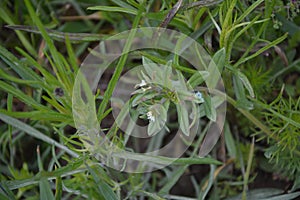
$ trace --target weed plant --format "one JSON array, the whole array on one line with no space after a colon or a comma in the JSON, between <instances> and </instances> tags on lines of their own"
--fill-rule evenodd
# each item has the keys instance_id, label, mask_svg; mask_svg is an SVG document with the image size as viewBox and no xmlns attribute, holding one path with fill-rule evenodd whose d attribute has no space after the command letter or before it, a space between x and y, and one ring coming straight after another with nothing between
<instances>
[{"instance_id":1,"label":"weed plant","mask_svg":"<svg viewBox=\"0 0 300 200\"><path fill-rule=\"evenodd\" d=\"M0 5L0 97L0 153L0 199L187 199L295 199L300 196L300 41L300 31L299 2L292 0L228 0L218 1L204 0L200 1L188 0L184 1L166 0L92 0L50 1L31 0L17 1L1 0ZM218 143L206 157L199 157L198 153L203 142L210 121L217 121L213 99L204 91L193 91L196 86L203 86L203 81L196 70L177 56L157 50L141 51L131 57L127 54L122 55L117 63L107 69L104 76L105 80L93 96L97 112L97 119L107 136L122 149L128 144L137 148L146 148L144 144L137 140L129 140L111 119L112 111L109 102L118 101L112 95L122 74L128 71L138 63L150 66L146 74L140 75L141 81L131 99L136 107L134 113L140 115L142 123L149 123L148 131L150 135L155 135L163 126L168 114L172 114L172 122L165 127L165 131L171 133L177 128L189 136L189 113L177 106L181 98L167 88L160 88L151 81L154 67L160 64L170 66L166 69L171 77L172 68L176 69L180 85L186 89L185 94L203 110L203 117L197 119L202 127L203 135L198 135L183 156L168 166L153 172L132 174L114 170L104 165L92 155L82 139L73 119L72 103L74 84L82 62L92 48L110 36L138 27L163 27L178 31L191 37L204 47L211 57L220 71L226 90L227 109L225 125ZM166 138L160 137L151 143L151 149L166 142ZM163 164L167 158L146 158L157 164ZM160 115L159 121L155 121L155 113ZM140 95L148 95L145 102ZM149 86L153 89L144 93ZM153 96L159 89L160 95ZM157 77L155 81L164 81ZM163 101L162 105L157 103Z\"/></svg>"}]
</instances>

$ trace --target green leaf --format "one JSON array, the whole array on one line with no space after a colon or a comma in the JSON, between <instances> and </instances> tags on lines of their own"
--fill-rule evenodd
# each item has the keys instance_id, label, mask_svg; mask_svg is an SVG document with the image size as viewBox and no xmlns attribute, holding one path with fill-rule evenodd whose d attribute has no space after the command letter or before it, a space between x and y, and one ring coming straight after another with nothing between
<instances>
[{"instance_id":1,"label":"green leaf","mask_svg":"<svg viewBox=\"0 0 300 200\"><path fill-rule=\"evenodd\" d=\"M152 192L149 192L142 190L137 191L148 196L149 197L151 197L151 199L158 200L165 200L165 199Z\"/></svg>"},{"instance_id":2,"label":"green leaf","mask_svg":"<svg viewBox=\"0 0 300 200\"><path fill-rule=\"evenodd\" d=\"M296 177L296 181L295 179L293 186L291 190L293 192L299 189L300 187L300 176Z\"/></svg>"},{"instance_id":3,"label":"green leaf","mask_svg":"<svg viewBox=\"0 0 300 200\"><path fill-rule=\"evenodd\" d=\"M154 119L154 121L149 120L151 121L150 122L148 126L148 135L151 136L157 133L162 130L165 125L167 118L167 114L168 102L165 106L158 104L151 106L149 110L153 113Z\"/></svg>"},{"instance_id":4,"label":"green leaf","mask_svg":"<svg viewBox=\"0 0 300 200\"><path fill-rule=\"evenodd\" d=\"M157 84L159 84L163 86L165 76L163 75L161 70L162 70L158 65L151 60L146 57L143 56L142 59L143 66L148 76L150 77L151 81Z\"/></svg>"},{"instance_id":5,"label":"green leaf","mask_svg":"<svg viewBox=\"0 0 300 200\"><path fill-rule=\"evenodd\" d=\"M26 104L33 107L34 108L42 110L48 110L48 108L42 105L37 102L32 98L29 96L25 94L20 90L2 81L0 81L0 88L1 90L11 94L13 95Z\"/></svg>"},{"instance_id":6,"label":"green leaf","mask_svg":"<svg viewBox=\"0 0 300 200\"><path fill-rule=\"evenodd\" d=\"M248 91L251 97L254 98L255 96L254 91L251 84L246 75L239 71L238 70L237 75L240 79L245 87Z\"/></svg>"},{"instance_id":7,"label":"green leaf","mask_svg":"<svg viewBox=\"0 0 300 200\"><path fill-rule=\"evenodd\" d=\"M72 87L68 77L66 73L66 67L64 64L64 58L57 50L52 39L51 39L42 23L36 13L32 5L30 0L24 0L25 4L27 8L29 14L32 20L35 24L41 33L48 47L51 54L51 58L45 51L45 54L47 57L53 69L56 73L57 78L61 84L64 84L65 88L70 90Z\"/></svg>"},{"instance_id":8,"label":"green leaf","mask_svg":"<svg viewBox=\"0 0 300 200\"><path fill-rule=\"evenodd\" d=\"M124 1L122 0L112 0L112 2L113 2L121 7L129 9L135 9L135 8Z\"/></svg>"},{"instance_id":9,"label":"green leaf","mask_svg":"<svg viewBox=\"0 0 300 200\"><path fill-rule=\"evenodd\" d=\"M31 43L23 33L17 30L15 31L19 39L29 53L34 56L37 56L37 53L35 49L32 45ZM1 6L0 9L0 18L2 18L5 23L10 25L14 25L20 23L14 20L11 16L11 12L10 14L9 11Z\"/></svg>"},{"instance_id":10,"label":"green leaf","mask_svg":"<svg viewBox=\"0 0 300 200\"><path fill-rule=\"evenodd\" d=\"M19 75L22 79L27 80L31 80L38 81L42 82L42 79L30 68L22 62L10 52L0 45L0 57L5 63Z\"/></svg>"},{"instance_id":11,"label":"green leaf","mask_svg":"<svg viewBox=\"0 0 300 200\"><path fill-rule=\"evenodd\" d=\"M221 74L225 65L225 56L226 56L225 52L225 48L223 48L218 51L218 53L217 51L210 62L207 70L209 74L209 76L206 80L206 83L209 88L215 88L220 80L221 80Z\"/></svg>"},{"instance_id":12,"label":"green leaf","mask_svg":"<svg viewBox=\"0 0 300 200\"><path fill-rule=\"evenodd\" d=\"M101 179L94 169L93 170L90 166L86 165L94 180L97 187L98 193L102 196L103 196L105 200L117 200L119 199L116 194L115 194L110 186Z\"/></svg>"},{"instance_id":13,"label":"green leaf","mask_svg":"<svg viewBox=\"0 0 300 200\"><path fill-rule=\"evenodd\" d=\"M142 162L146 162L159 164L163 165L168 164L178 165L182 166L183 165L202 164L209 164L220 165L223 163L219 161L212 158L202 157L182 158L173 158L161 156L155 156L139 153L135 153L127 151L122 151L124 152L116 152L111 155L117 157L115 158L120 158L132 160L137 160Z\"/></svg>"},{"instance_id":14,"label":"green leaf","mask_svg":"<svg viewBox=\"0 0 300 200\"><path fill-rule=\"evenodd\" d=\"M202 189L201 191L198 199L205 200L206 197L212 187L214 182L215 176L216 167L214 165L210 165L210 172L208 176L208 182L205 188L204 187L204 192ZM205 181L204 183L206 183Z\"/></svg>"},{"instance_id":15,"label":"green leaf","mask_svg":"<svg viewBox=\"0 0 300 200\"><path fill-rule=\"evenodd\" d=\"M163 195L165 195L169 193L169 192L172 188L178 181L179 179L184 173L188 167L188 165L183 165L185 166L180 167L173 171L172 172L172 173L168 179L167 183L160 189L158 194Z\"/></svg>"},{"instance_id":16,"label":"green leaf","mask_svg":"<svg viewBox=\"0 0 300 200\"><path fill-rule=\"evenodd\" d=\"M147 131L149 136L152 136L156 134L160 131L161 131L163 127L161 126L161 122L157 119L154 120L156 121L150 121L150 122L148 126Z\"/></svg>"},{"instance_id":17,"label":"green leaf","mask_svg":"<svg viewBox=\"0 0 300 200\"><path fill-rule=\"evenodd\" d=\"M101 116L104 113L108 103L111 97L123 70L125 64L128 56L128 53L130 50L132 43L137 32L136 28L138 27L140 20L142 16L143 12L142 10L138 10L138 11L134 19L132 26L132 28L129 34L123 49L122 54L120 57L115 70L111 79L108 84L107 89L104 94L103 99L103 100L100 105L97 112L98 118L101 118ZM146 3L145 0L142 4L142 8Z\"/></svg>"},{"instance_id":18,"label":"green leaf","mask_svg":"<svg viewBox=\"0 0 300 200\"><path fill-rule=\"evenodd\" d=\"M230 130L229 124L226 121L224 129L224 135L226 147L231 158L236 158L237 153L236 146L234 139Z\"/></svg>"},{"instance_id":19,"label":"green leaf","mask_svg":"<svg viewBox=\"0 0 300 200\"><path fill-rule=\"evenodd\" d=\"M187 136L191 135L190 134L189 123L189 117L188 112L186 108L186 104L183 102L176 104L176 106L178 118L179 125L182 132Z\"/></svg>"},{"instance_id":20,"label":"green leaf","mask_svg":"<svg viewBox=\"0 0 300 200\"><path fill-rule=\"evenodd\" d=\"M300 196L300 192L293 192L295 193L285 194L273 197L269 197L262 200L288 200L295 199L295 198Z\"/></svg>"},{"instance_id":21,"label":"green leaf","mask_svg":"<svg viewBox=\"0 0 300 200\"><path fill-rule=\"evenodd\" d=\"M47 136L39 131L28 125L16 119L0 113L0 119L4 122L16 128L25 132L31 136L41 140L51 145L53 145L65 151L69 154L74 157L78 157L77 153L74 152L67 147L57 142L51 138Z\"/></svg>"},{"instance_id":22,"label":"green leaf","mask_svg":"<svg viewBox=\"0 0 300 200\"><path fill-rule=\"evenodd\" d=\"M241 99L238 99L236 103L236 107L239 108L247 110L253 110L254 106L252 102L251 102L245 98Z\"/></svg>"},{"instance_id":23,"label":"green leaf","mask_svg":"<svg viewBox=\"0 0 300 200\"><path fill-rule=\"evenodd\" d=\"M245 62L256 57L264 52L269 49L280 43L287 38L288 34L289 33L287 33L282 36L271 42L268 42L268 44L257 51L251 55L245 58L241 58L239 61L234 64L234 68L235 68Z\"/></svg>"},{"instance_id":24,"label":"green leaf","mask_svg":"<svg viewBox=\"0 0 300 200\"><path fill-rule=\"evenodd\" d=\"M44 120L49 121L64 122L68 124L72 124L73 122L72 116L56 112L51 110L43 111L33 111L27 112L21 111L23 112L18 112L8 111L4 109L0 109L0 113L16 118L29 118L33 120L38 120L42 121Z\"/></svg>"},{"instance_id":25,"label":"green leaf","mask_svg":"<svg viewBox=\"0 0 300 200\"><path fill-rule=\"evenodd\" d=\"M70 42L76 43L81 42L86 42L97 41L105 39L111 36L109 35L100 34L80 33L71 33L58 31L50 29L44 29L51 38L52 39L58 41L63 42L67 39L65 38L69 38ZM32 26L17 25L13 25L13 26L10 25L5 27L10 28L12 28L10 29L25 31L31 33L37 34L41 34L41 31L38 29Z\"/></svg>"},{"instance_id":26,"label":"green leaf","mask_svg":"<svg viewBox=\"0 0 300 200\"><path fill-rule=\"evenodd\" d=\"M205 113L207 117L207 118L214 122L216 121L217 116L215 106L212 102L211 97L206 95L204 97L204 104L203 102L204 108Z\"/></svg>"},{"instance_id":27,"label":"green leaf","mask_svg":"<svg viewBox=\"0 0 300 200\"><path fill-rule=\"evenodd\" d=\"M203 83L208 77L209 76L209 72L205 71L197 71L189 78L188 82L188 86L189 85L193 88L194 88L199 85Z\"/></svg>"},{"instance_id":28,"label":"green leaf","mask_svg":"<svg viewBox=\"0 0 300 200\"><path fill-rule=\"evenodd\" d=\"M247 192L247 200L290 200L300 196L300 192L290 193L291 194L286 194L278 195L280 194L284 192L284 191L280 189L270 188L264 188L262 189L257 189L251 190ZM226 200L240 200L241 198L241 194L231 198L227 198Z\"/></svg>"},{"instance_id":29,"label":"green leaf","mask_svg":"<svg viewBox=\"0 0 300 200\"><path fill-rule=\"evenodd\" d=\"M297 26L297 23L292 21L293 20L290 20L283 16L278 13L275 13L276 18L278 18L278 20L282 22L282 31L287 32L288 32L290 36L294 36L298 32L299 34L300 28L299 23Z\"/></svg>"},{"instance_id":30,"label":"green leaf","mask_svg":"<svg viewBox=\"0 0 300 200\"><path fill-rule=\"evenodd\" d=\"M237 103L235 107L244 109L249 110L253 109L254 106L252 102L248 101L248 99L246 97L244 85L241 79L235 74L233 76L233 83L235 94L237 99Z\"/></svg>"},{"instance_id":31,"label":"green leaf","mask_svg":"<svg viewBox=\"0 0 300 200\"><path fill-rule=\"evenodd\" d=\"M257 7L263 2L265 1L263 0L258 0L256 1L243 12L240 16L235 22L235 23L239 23L243 21L244 19L245 18Z\"/></svg>"},{"instance_id":32,"label":"green leaf","mask_svg":"<svg viewBox=\"0 0 300 200\"><path fill-rule=\"evenodd\" d=\"M225 57L226 55L225 48L221 48L223 49L218 50L214 55L212 59L220 73L221 74L225 65Z\"/></svg>"},{"instance_id":33,"label":"green leaf","mask_svg":"<svg viewBox=\"0 0 300 200\"><path fill-rule=\"evenodd\" d=\"M40 199L43 200L51 200L55 199L51 189L51 187L47 179L46 178L42 178L39 182L40 194Z\"/></svg>"},{"instance_id":34,"label":"green leaf","mask_svg":"<svg viewBox=\"0 0 300 200\"><path fill-rule=\"evenodd\" d=\"M12 191L7 186L5 182L1 182L0 185L1 186L0 189L0 199L14 200L16 199Z\"/></svg>"},{"instance_id":35,"label":"green leaf","mask_svg":"<svg viewBox=\"0 0 300 200\"><path fill-rule=\"evenodd\" d=\"M263 188L259 189L254 189L247 192L247 200L260 200L273 196L280 194L284 191L283 190L275 188ZM233 197L225 199L227 200L241 200L241 194L237 195Z\"/></svg>"},{"instance_id":36,"label":"green leaf","mask_svg":"<svg viewBox=\"0 0 300 200\"><path fill-rule=\"evenodd\" d=\"M62 179L61 177L57 177L56 180L56 187L55 196L55 200L61 200L62 198L63 188L63 184Z\"/></svg>"},{"instance_id":37,"label":"green leaf","mask_svg":"<svg viewBox=\"0 0 300 200\"><path fill-rule=\"evenodd\" d=\"M88 10L97 10L101 11L116 12L128 13L129 14L137 15L137 13L138 13L136 9L128 8L124 8L112 6L95 6L93 7L88 7Z\"/></svg>"}]
</instances>

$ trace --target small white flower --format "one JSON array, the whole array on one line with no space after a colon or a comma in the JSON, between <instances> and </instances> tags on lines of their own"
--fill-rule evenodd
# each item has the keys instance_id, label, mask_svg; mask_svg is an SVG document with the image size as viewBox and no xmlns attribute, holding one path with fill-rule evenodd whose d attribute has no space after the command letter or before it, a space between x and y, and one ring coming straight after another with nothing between
<instances>
[{"instance_id":1,"label":"small white flower","mask_svg":"<svg viewBox=\"0 0 300 200\"><path fill-rule=\"evenodd\" d=\"M146 80L142 80L141 83L135 85L135 88L140 87L146 86L148 84L144 81Z\"/></svg>"},{"instance_id":2,"label":"small white flower","mask_svg":"<svg viewBox=\"0 0 300 200\"><path fill-rule=\"evenodd\" d=\"M201 92L197 91L195 94L195 96L200 102L204 102L204 100Z\"/></svg>"},{"instance_id":3,"label":"small white flower","mask_svg":"<svg viewBox=\"0 0 300 200\"><path fill-rule=\"evenodd\" d=\"M147 119L153 122L155 121L155 117L153 115L152 111L148 111L150 112L147 112Z\"/></svg>"}]
</instances>

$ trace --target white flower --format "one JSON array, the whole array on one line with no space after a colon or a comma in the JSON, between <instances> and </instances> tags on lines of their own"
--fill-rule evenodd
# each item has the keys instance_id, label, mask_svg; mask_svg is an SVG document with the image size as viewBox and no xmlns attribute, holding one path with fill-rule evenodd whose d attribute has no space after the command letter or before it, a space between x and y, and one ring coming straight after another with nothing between
<instances>
[{"instance_id":1,"label":"white flower","mask_svg":"<svg viewBox=\"0 0 300 200\"><path fill-rule=\"evenodd\" d=\"M148 111L150 112L147 112L147 119L153 122L155 122L155 117L153 115L152 111Z\"/></svg>"},{"instance_id":2,"label":"white flower","mask_svg":"<svg viewBox=\"0 0 300 200\"><path fill-rule=\"evenodd\" d=\"M200 102L204 102L204 100L201 92L197 91L195 94L195 96Z\"/></svg>"},{"instance_id":3,"label":"white flower","mask_svg":"<svg viewBox=\"0 0 300 200\"><path fill-rule=\"evenodd\" d=\"M135 85L135 88L140 87L146 86L148 84L144 81L146 80L142 80L141 83Z\"/></svg>"}]
</instances>

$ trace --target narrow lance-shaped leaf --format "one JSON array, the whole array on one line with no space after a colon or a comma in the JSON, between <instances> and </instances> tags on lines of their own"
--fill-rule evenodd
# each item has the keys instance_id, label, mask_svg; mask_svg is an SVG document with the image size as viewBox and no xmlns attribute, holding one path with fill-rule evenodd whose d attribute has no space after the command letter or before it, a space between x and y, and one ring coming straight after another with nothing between
<instances>
[{"instance_id":1,"label":"narrow lance-shaped leaf","mask_svg":"<svg viewBox=\"0 0 300 200\"><path fill-rule=\"evenodd\" d=\"M225 48L223 48L214 54L213 58L209 64L208 68L208 72L210 76L206 79L206 83L209 88L215 88L220 80L221 80L221 78L220 74L222 73L225 63L225 56L226 56L225 52Z\"/></svg>"},{"instance_id":2,"label":"narrow lance-shaped leaf","mask_svg":"<svg viewBox=\"0 0 300 200\"><path fill-rule=\"evenodd\" d=\"M233 83L235 94L237 98L237 105L235 105L239 108L241 108L249 110L253 109L253 103L247 100L245 92L245 89L242 81L237 75L233 75Z\"/></svg>"},{"instance_id":3,"label":"narrow lance-shaped leaf","mask_svg":"<svg viewBox=\"0 0 300 200\"><path fill-rule=\"evenodd\" d=\"M188 136L190 135L189 124L189 117L188 112L186 106L187 105L183 102L176 104L176 107L178 116L178 120L180 128L183 133Z\"/></svg>"},{"instance_id":4,"label":"narrow lance-shaped leaf","mask_svg":"<svg viewBox=\"0 0 300 200\"><path fill-rule=\"evenodd\" d=\"M205 113L207 117L208 118L212 121L215 122L216 120L216 109L214 104L213 104L210 96L204 96L204 107Z\"/></svg>"},{"instance_id":5,"label":"narrow lance-shaped leaf","mask_svg":"<svg viewBox=\"0 0 300 200\"><path fill-rule=\"evenodd\" d=\"M246 75L239 71L238 70L237 75L240 79L242 82L244 86L248 91L251 97L254 98L255 96L254 91L251 84Z\"/></svg>"},{"instance_id":6,"label":"narrow lance-shaped leaf","mask_svg":"<svg viewBox=\"0 0 300 200\"><path fill-rule=\"evenodd\" d=\"M47 200L53 200L54 198L54 196L52 192L51 187L46 177L42 177L40 181L39 180L40 195L40 199ZM37 153L38 167L40 172L44 172L43 167L42 161L40 155L40 149L38 145L37 149Z\"/></svg>"}]
</instances>

